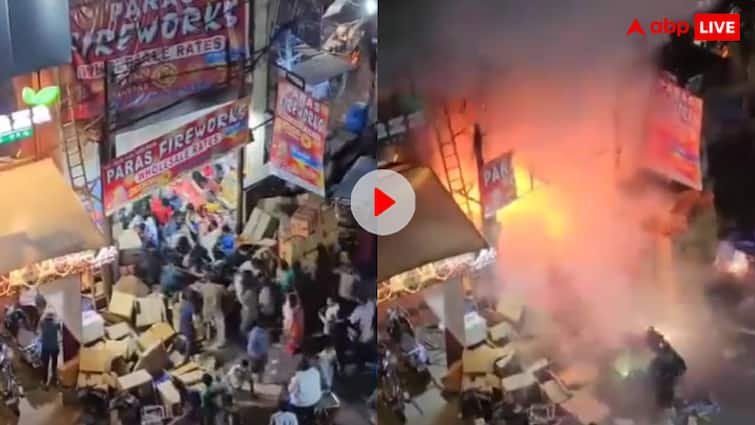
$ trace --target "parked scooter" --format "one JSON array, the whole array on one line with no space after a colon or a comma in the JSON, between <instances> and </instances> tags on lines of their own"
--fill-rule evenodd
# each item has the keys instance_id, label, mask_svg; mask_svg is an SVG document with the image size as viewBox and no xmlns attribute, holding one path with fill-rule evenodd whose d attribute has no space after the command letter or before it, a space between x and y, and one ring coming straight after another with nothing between
<instances>
[{"instance_id":1,"label":"parked scooter","mask_svg":"<svg viewBox=\"0 0 755 425\"><path fill-rule=\"evenodd\" d=\"M122 424L137 424L141 423L141 402L137 397L127 391L123 391L115 395L110 402L110 410L116 410L118 417Z\"/></svg>"},{"instance_id":2,"label":"parked scooter","mask_svg":"<svg viewBox=\"0 0 755 425\"><path fill-rule=\"evenodd\" d=\"M398 358L386 347L382 347L381 353L378 396L378 400L392 411L401 424L406 422L405 405L406 395L401 384L398 369Z\"/></svg>"},{"instance_id":3,"label":"parked scooter","mask_svg":"<svg viewBox=\"0 0 755 425\"><path fill-rule=\"evenodd\" d=\"M16 378L12 361L12 351L4 342L0 341L0 395L5 405L9 407L16 416L20 416L19 406L20 400L23 396L22 388L18 383Z\"/></svg>"},{"instance_id":4,"label":"parked scooter","mask_svg":"<svg viewBox=\"0 0 755 425\"><path fill-rule=\"evenodd\" d=\"M419 373L426 373L429 362L429 356L426 348L417 338L414 327L406 312L398 307L394 307L387 311L388 326L387 331L393 344L399 348L402 361L411 369Z\"/></svg>"}]
</instances>

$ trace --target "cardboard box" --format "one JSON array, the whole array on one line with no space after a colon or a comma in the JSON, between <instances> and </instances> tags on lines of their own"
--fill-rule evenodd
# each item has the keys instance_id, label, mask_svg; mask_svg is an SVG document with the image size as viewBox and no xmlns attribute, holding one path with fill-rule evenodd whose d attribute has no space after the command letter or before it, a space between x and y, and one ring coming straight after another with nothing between
<instances>
[{"instance_id":1,"label":"cardboard box","mask_svg":"<svg viewBox=\"0 0 755 425\"><path fill-rule=\"evenodd\" d=\"M171 381L166 381L161 383L157 387L158 393L165 409L171 417L180 414L181 397L178 391Z\"/></svg>"},{"instance_id":2,"label":"cardboard box","mask_svg":"<svg viewBox=\"0 0 755 425\"><path fill-rule=\"evenodd\" d=\"M100 373L106 373L110 371L112 359L112 355L110 351L100 345L96 347L82 347L79 354L79 369L81 372Z\"/></svg>"},{"instance_id":3,"label":"cardboard box","mask_svg":"<svg viewBox=\"0 0 755 425\"><path fill-rule=\"evenodd\" d=\"M104 328L105 322L101 315L94 311L86 311L82 313L82 344L88 344L103 338L105 334L105 330Z\"/></svg>"},{"instance_id":4,"label":"cardboard box","mask_svg":"<svg viewBox=\"0 0 755 425\"><path fill-rule=\"evenodd\" d=\"M200 369L200 367L197 363L193 362L189 362L184 365L180 367L174 369L169 372L172 376L176 376L184 374Z\"/></svg>"},{"instance_id":5,"label":"cardboard box","mask_svg":"<svg viewBox=\"0 0 755 425\"><path fill-rule=\"evenodd\" d=\"M121 322L105 328L105 332L107 337L112 340L118 340L127 336L135 334L129 324L125 322Z\"/></svg>"},{"instance_id":6,"label":"cardboard box","mask_svg":"<svg viewBox=\"0 0 755 425\"><path fill-rule=\"evenodd\" d=\"M136 299L134 296L116 291L113 291L108 308L109 313L128 320L131 320Z\"/></svg>"},{"instance_id":7,"label":"cardboard box","mask_svg":"<svg viewBox=\"0 0 755 425\"><path fill-rule=\"evenodd\" d=\"M256 241L274 238L278 227L278 221L260 208L254 208L240 236L240 237L247 241Z\"/></svg>"},{"instance_id":8,"label":"cardboard box","mask_svg":"<svg viewBox=\"0 0 755 425\"><path fill-rule=\"evenodd\" d=\"M84 388L93 388L100 389L106 391L110 388L110 382L108 374L100 373L92 373L80 372L78 376L77 383L77 388L81 389Z\"/></svg>"},{"instance_id":9,"label":"cardboard box","mask_svg":"<svg viewBox=\"0 0 755 425\"><path fill-rule=\"evenodd\" d=\"M200 370L194 370L194 371L179 375L175 377L185 385L188 386L201 382L202 376L204 375L204 371Z\"/></svg>"},{"instance_id":10,"label":"cardboard box","mask_svg":"<svg viewBox=\"0 0 755 425\"><path fill-rule=\"evenodd\" d=\"M464 374L483 374L494 373L496 360L509 356L514 349L509 346L501 348L493 348L485 344L474 349L465 349L462 356L462 366Z\"/></svg>"},{"instance_id":11,"label":"cardboard box","mask_svg":"<svg viewBox=\"0 0 755 425\"><path fill-rule=\"evenodd\" d=\"M118 388L122 390L129 391L151 383L152 379L151 375L146 371L142 369L120 377L118 379Z\"/></svg>"},{"instance_id":12,"label":"cardboard box","mask_svg":"<svg viewBox=\"0 0 755 425\"><path fill-rule=\"evenodd\" d=\"M153 294L146 297L136 299L136 317L135 324L137 328L143 328L167 320L165 305L162 298L159 294Z\"/></svg>"},{"instance_id":13,"label":"cardboard box","mask_svg":"<svg viewBox=\"0 0 755 425\"><path fill-rule=\"evenodd\" d=\"M133 369L136 370L144 369L151 374L155 375L163 371L168 364L168 357L163 344L161 342L157 342L142 353Z\"/></svg>"},{"instance_id":14,"label":"cardboard box","mask_svg":"<svg viewBox=\"0 0 755 425\"><path fill-rule=\"evenodd\" d=\"M64 363L60 368L59 366L58 375L61 386L66 387L72 387L76 386L78 378L79 370L79 358L78 356Z\"/></svg>"},{"instance_id":15,"label":"cardboard box","mask_svg":"<svg viewBox=\"0 0 755 425\"><path fill-rule=\"evenodd\" d=\"M120 358L125 359L129 358L129 341L125 339L123 340L105 340L105 349L111 353L111 359Z\"/></svg>"},{"instance_id":16,"label":"cardboard box","mask_svg":"<svg viewBox=\"0 0 755 425\"><path fill-rule=\"evenodd\" d=\"M300 206L293 215L289 224L289 235L292 237L296 236L303 237L308 237L316 231L319 220L319 210L308 205Z\"/></svg>"},{"instance_id":17,"label":"cardboard box","mask_svg":"<svg viewBox=\"0 0 755 425\"><path fill-rule=\"evenodd\" d=\"M167 343L176 333L172 326L165 322L160 322L153 325L139 336L138 342L142 349L146 349L157 343Z\"/></svg>"}]
</instances>

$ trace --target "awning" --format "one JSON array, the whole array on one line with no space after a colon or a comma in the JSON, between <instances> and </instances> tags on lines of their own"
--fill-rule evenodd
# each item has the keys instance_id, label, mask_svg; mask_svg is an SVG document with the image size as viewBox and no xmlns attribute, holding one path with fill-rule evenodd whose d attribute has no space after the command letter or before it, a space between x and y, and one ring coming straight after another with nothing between
<instances>
[{"instance_id":1,"label":"awning","mask_svg":"<svg viewBox=\"0 0 755 425\"><path fill-rule=\"evenodd\" d=\"M0 223L0 273L7 273L41 261L87 250L102 248L105 244L104 237L98 230L76 195L65 181L63 176L50 159L0 172L0 209L3 219Z\"/></svg>"},{"instance_id":2,"label":"awning","mask_svg":"<svg viewBox=\"0 0 755 425\"><path fill-rule=\"evenodd\" d=\"M337 199L349 199L352 191L358 180L366 174L376 169L376 162L374 158L367 156L362 156L357 159L338 184L337 184L332 196Z\"/></svg>"},{"instance_id":3,"label":"awning","mask_svg":"<svg viewBox=\"0 0 755 425\"><path fill-rule=\"evenodd\" d=\"M322 83L354 69L355 65L337 56L323 52L319 52L294 66L292 72L303 80L308 85L316 85Z\"/></svg>"},{"instance_id":4,"label":"awning","mask_svg":"<svg viewBox=\"0 0 755 425\"><path fill-rule=\"evenodd\" d=\"M414 167L400 172L411 184L416 194L416 210L413 218L407 227L395 234L378 238L378 281L383 281L398 274L432 262L467 253L479 251L489 246L474 226L460 209L452 197L446 190L431 169L424 167Z\"/></svg>"}]
</instances>

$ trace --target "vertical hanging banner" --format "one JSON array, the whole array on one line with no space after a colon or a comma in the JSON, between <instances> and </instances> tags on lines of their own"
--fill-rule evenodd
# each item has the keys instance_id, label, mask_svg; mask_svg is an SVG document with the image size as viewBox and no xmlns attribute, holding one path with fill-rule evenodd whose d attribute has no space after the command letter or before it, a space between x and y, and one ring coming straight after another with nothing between
<instances>
[{"instance_id":1,"label":"vertical hanging banner","mask_svg":"<svg viewBox=\"0 0 755 425\"><path fill-rule=\"evenodd\" d=\"M480 189L481 201L485 218L489 218L494 217L497 211L515 200L517 196L515 174L513 169L512 154L513 153L509 152L491 161L486 162L480 171Z\"/></svg>"},{"instance_id":2,"label":"vertical hanging banner","mask_svg":"<svg viewBox=\"0 0 755 425\"><path fill-rule=\"evenodd\" d=\"M101 114L104 107L104 91L105 63L110 62L118 82L108 95L111 101L120 112L139 106L159 105L175 99L197 93L229 81L229 64L237 64L248 57L249 41L249 1L238 0L70 0L70 18L73 43L73 65L79 85L76 114L78 118L91 118Z\"/></svg>"},{"instance_id":3,"label":"vertical hanging banner","mask_svg":"<svg viewBox=\"0 0 755 425\"><path fill-rule=\"evenodd\" d=\"M215 157L225 154L249 141L248 115L249 99L243 98L218 108L204 116L188 123L163 136L143 144L103 166L102 175L105 211L109 215L130 202L168 184L181 174L191 171L204 165Z\"/></svg>"},{"instance_id":4,"label":"vertical hanging banner","mask_svg":"<svg viewBox=\"0 0 755 425\"><path fill-rule=\"evenodd\" d=\"M703 101L678 85L671 79L663 74L658 80L650 109L650 115L648 121L648 135L645 160L648 168L673 180L697 190L702 190L701 154L700 154L703 107Z\"/></svg>"},{"instance_id":5,"label":"vertical hanging banner","mask_svg":"<svg viewBox=\"0 0 755 425\"><path fill-rule=\"evenodd\" d=\"M322 196L325 194L324 170L324 158L329 112L328 106L318 101L285 79L278 83L278 95L270 154L271 172L282 179Z\"/></svg>"}]
</instances>

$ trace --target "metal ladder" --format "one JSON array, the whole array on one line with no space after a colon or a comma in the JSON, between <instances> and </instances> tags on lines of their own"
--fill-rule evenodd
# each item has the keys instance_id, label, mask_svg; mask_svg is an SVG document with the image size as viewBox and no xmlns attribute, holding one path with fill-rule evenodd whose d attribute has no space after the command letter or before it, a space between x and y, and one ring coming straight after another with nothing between
<instances>
[{"instance_id":1,"label":"metal ladder","mask_svg":"<svg viewBox=\"0 0 755 425\"><path fill-rule=\"evenodd\" d=\"M466 129L454 131L447 105L443 105L443 113L447 128L450 138L443 137L442 132L437 123L433 125L445 175L448 189L454 195L458 195L463 199L462 204L467 214L470 218L473 216L472 201L469 196L467 187L464 178L460 161L456 142L458 137L464 133Z\"/></svg>"},{"instance_id":2,"label":"metal ladder","mask_svg":"<svg viewBox=\"0 0 755 425\"><path fill-rule=\"evenodd\" d=\"M95 210L95 203L101 202L100 198L95 195L93 191L99 177L90 180L87 176L84 158L83 147L84 137L82 133L86 134L92 128L99 123L100 119L93 120L83 128L79 129L74 113L75 109L73 104L74 99L69 86L66 90L66 98L61 102L63 110L61 115L70 119L62 124L62 152L65 159L66 169L71 186L75 192L79 195L87 210L91 215Z\"/></svg>"}]
</instances>

